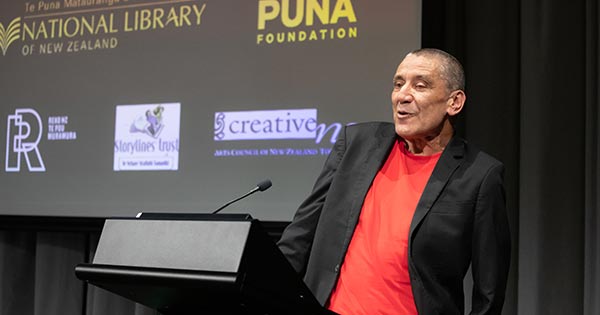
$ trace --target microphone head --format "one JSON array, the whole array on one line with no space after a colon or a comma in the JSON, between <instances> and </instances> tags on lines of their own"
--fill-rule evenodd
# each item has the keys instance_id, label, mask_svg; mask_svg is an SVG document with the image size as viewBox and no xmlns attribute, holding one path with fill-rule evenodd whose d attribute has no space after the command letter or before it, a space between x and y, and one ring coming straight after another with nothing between
<instances>
[{"instance_id":1,"label":"microphone head","mask_svg":"<svg viewBox=\"0 0 600 315\"><path fill-rule=\"evenodd\" d=\"M268 179L266 179L257 184L258 190L260 191L264 191L271 187L272 186L272 182Z\"/></svg>"}]
</instances>

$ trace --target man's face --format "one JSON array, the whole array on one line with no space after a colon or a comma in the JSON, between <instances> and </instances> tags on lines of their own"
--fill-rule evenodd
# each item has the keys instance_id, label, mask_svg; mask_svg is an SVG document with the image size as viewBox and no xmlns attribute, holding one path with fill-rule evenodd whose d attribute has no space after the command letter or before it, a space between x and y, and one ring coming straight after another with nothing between
<instances>
[{"instance_id":1,"label":"man's face","mask_svg":"<svg viewBox=\"0 0 600 315\"><path fill-rule=\"evenodd\" d=\"M440 65L438 58L408 54L398 67L393 81L394 87L391 96L396 134L407 140L429 140L435 138L440 132L445 124L450 124L447 119L448 109L451 104L451 92L447 90L447 85L441 76Z\"/></svg>"}]
</instances>

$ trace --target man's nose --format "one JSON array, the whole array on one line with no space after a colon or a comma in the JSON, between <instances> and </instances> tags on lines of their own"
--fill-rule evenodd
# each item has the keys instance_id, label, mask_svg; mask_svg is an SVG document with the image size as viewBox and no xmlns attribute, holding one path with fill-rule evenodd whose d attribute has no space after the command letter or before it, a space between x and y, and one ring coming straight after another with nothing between
<instances>
[{"instance_id":1,"label":"man's nose","mask_svg":"<svg viewBox=\"0 0 600 315\"><path fill-rule=\"evenodd\" d=\"M397 102L404 103L409 103L413 101L414 99L412 92L412 91L409 86L405 85L406 86L402 86L398 91L397 89Z\"/></svg>"}]
</instances>

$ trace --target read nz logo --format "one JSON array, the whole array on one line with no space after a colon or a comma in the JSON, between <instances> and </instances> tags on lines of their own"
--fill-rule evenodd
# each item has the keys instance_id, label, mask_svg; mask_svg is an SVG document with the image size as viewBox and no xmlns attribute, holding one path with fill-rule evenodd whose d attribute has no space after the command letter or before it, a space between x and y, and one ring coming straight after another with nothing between
<instances>
[{"instance_id":1,"label":"read nz logo","mask_svg":"<svg viewBox=\"0 0 600 315\"><path fill-rule=\"evenodd\" d=\"M20 40L21 17L17 17L10 22L6 28L4 24L0 23L0 48L2 52L3 56L5 56L9 46L15 41Z\"/></svg>"}]
</instances>

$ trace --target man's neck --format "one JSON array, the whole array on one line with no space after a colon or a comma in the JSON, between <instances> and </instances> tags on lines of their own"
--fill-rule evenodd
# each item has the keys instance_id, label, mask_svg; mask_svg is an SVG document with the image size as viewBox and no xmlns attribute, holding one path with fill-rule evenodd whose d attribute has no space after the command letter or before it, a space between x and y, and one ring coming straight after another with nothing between
<instances>
[{"instance_id":1,"label":"man's neck","mask_svg":"<svg viewBox=\"0 0 600 315\"><path fill-rule=\"evenodd\" d=\"M453 128L451 126L443 127L440 132L433 136L423 137L411 139L403 139L406 145L407 150L413 154L426 156L435 154L443 151L453 136L454 132Z\"/></svg>"}]
</instances>

